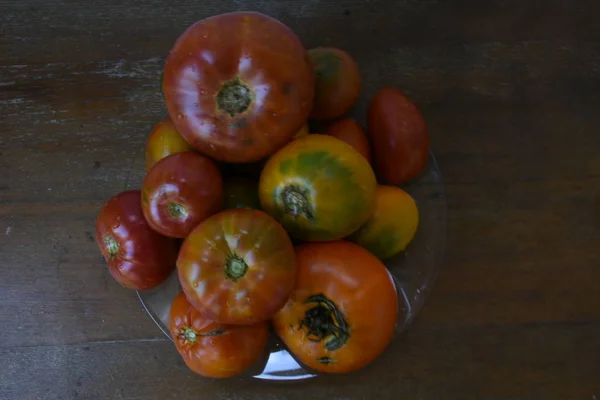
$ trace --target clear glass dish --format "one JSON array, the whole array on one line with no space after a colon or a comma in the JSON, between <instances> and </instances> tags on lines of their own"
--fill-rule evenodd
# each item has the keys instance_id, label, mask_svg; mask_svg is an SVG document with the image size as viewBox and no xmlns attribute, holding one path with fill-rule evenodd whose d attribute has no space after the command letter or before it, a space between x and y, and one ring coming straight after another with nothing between
<instances>
[{"instance_id":1,"label":"clear glass dish","mask_svg":"<svg viewBox=\"0 0 600 400\"><path fill-rule=\"evenodd\" d=\"M393 340L397 340L398 336L409 327L422 308L431 291L440 269L446 239L446 199L441 175L434 156L430 154L428 166L419 178L406 185L400 186L414 198L418 206L420 215L420 223L415 237L405 252L385 262L395 281L403 317L397 324L397 333ZM280 381L294 381L313 378L319 375L299 364L272 332L265 357L244 373L246 379L254 379ZM149 315L166 336L171 338L168 325L171 302L180 291L176 270L165 283L151 290L137 292L139 297ZM144 175L144 153L142 149L135 157L129 177L126 184L127 189L140 188Z\"/></svg>"}]
</instances>

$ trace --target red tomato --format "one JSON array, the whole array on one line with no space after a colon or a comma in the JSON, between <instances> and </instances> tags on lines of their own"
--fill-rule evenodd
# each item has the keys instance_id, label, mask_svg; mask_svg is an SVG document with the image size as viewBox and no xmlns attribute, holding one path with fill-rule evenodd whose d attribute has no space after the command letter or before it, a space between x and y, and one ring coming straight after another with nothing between
<instances>
[{"instance_id":1,"label":"red tomato","mask_svg":"<svg viewBox=\"0 0 600 400\"><path fill-rule=\"evenodd\" d=\"M178 351L189 368L196 373L205 377L224 378L236 375L247 369L261 357L265 349L268 336L268 322L262 322L251 325L226 325L209 320L197 311L186 298L182 291L171 304L170 317L170 331L174 342Z\"/></svg>"},{"instance_id":2,"label":"red tomato","mask_svg":"<svg viewBox=\"0 0 600 400\"><path fill-rule=\"evenodd\" d=\"M368 127L373 147L375 168L379 176L387 183L396 185L417 177L427 164L429 156L430 140L425 122L418 108L401 92L392 88L383 88L372 98L368 112Z\"/></svg>"},{"instance_id":3,"label":"red tomato","mask_svg":"<svg viewBox=\"0 0 600 400\"><path fill-rule=\"evenodd\" d=\"M186 151L193 151L194 149L190 144L186 142L176 129L171 120L167 118L155 126L148 139L145 151L146 171L149 171L150 169L155 163L171 154Z\"/></svg>"},{"instance_id":4,"label":"red tomato","mask_svg":"<svg viewBox=\"0 0 600 400\"><path fill-rule=\"evenodd\" d=\"M146 219L152 228L163 235L175 238L184 238L203 220L221 210L223 202L223 183L219 169L211 160L197 153L191 152L183 152L171 155L161 160L149 171L144 180L142 188L142 208Z\"/></svg>"},{"instance_id":5,"label":"red tomato","mask_svg":"<svg viewBox=\"0 0 600 400\"><path fill-rule=\"evenodd\" d=\"M393 280L382 262L362 247L350 242L338 241L323 243L306 243L296 248L298 274L295 288L288 302L276 315L273 321L276 332L295 356L307 366L318 371L333 373L345 373L359 369L376 359L388 345L392 338L398 317L398 299Z\"/></svg>"},{"instance_id":6,"label":"red tomato","mask_svg":"<svg viewBox=\"0 0 600 400\"><path fill-rule=\"evenodd\" d=\"M340 49L334 48L319 47L308 51L316 75L315 88L315 98L313 108L310 115L311 119L321 120L338 118L350 110L356 102L359 96L361 86L359 70L357 64L348 53Z\"/></svg>"},{"instance_id":7,"label":"red tomato","mask_svg":"<svg viewBox=\"0 0 600 400\"><path fill-rule=\"evenodd\" d=\"M123 286L139 290L152 288L165 281L174 269L178 250L176 241L160 235L150 228L143 215L141 207L141 194L139 190L131 190L116 195L107 202L99 213L96 223L96 242L108 264L111 275Z\"/></svg>"},{"instance_id":8,"label":"red tomato","mask_svg":"<svg viewBox=\"0 0 600 400\"><path fill-rule=\"evenodd\" d=\"M235 209L224 211L209 218L199 225L185 240L180 251L177 263L179 277L183 290L191 303L201 312L210 319L227 324L248 324L270 319L285 303L293 287L296 273L294 249L287 233L278 222L262 211L250 209Z\"/></svg>"},{"instance_id":9,"label":"red tomato","mask_svg":"<svg viewBox=\"0 0 600 400\"><path fill-rule=\"evenodd\" d=\"M368 138L363 129L354 119L349 118L345 118L336 121L329 125L326 132L329 135L337 138L349 144L368 160L367 161L371 162L371 151Z\"/></svg>"},{"instance_id":10,"label":"red tomato","mask_svg":"<svg viewBox=\"0 0 600 400\"><path fill-rule=\"evenodd\" d=\"M187 141L202 152L216 159L228 162L248 162L260 160L291 140L304 124L312 107L314 92L314 73L309 63L306 51L298 37L287 27L277 20L257 12L234 12L214 16L197 22L187 29L177 40L167 59L164 71L163 90L167 107L176 126Z\"/></svg>"}]
</instances>

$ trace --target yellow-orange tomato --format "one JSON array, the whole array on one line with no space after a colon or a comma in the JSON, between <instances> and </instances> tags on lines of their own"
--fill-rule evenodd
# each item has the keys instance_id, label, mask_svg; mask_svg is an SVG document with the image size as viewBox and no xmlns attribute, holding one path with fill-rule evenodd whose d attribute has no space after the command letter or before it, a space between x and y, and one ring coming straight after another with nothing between
<instances>
[{"instance_id":1,"label":"yellow-orange tomato","mask_svg":"<svg viewBox=\"0 0 600 400\"><path fill-rule=\"evenodd\" d=\"M419 224L419 213L418 208L414 200L408 193L396 186L378 185L376 190L375 209L369 220L356 232L349 238L368 250L380 259L385 259L393 256L405 250L414 237Z\"/></svg>"},{"instance_id":2,"label":"yellow-orange tomato","mask_svg":"<svg viewBox=\"0 0 600 400\"><path fill-rule=\"evenodd\" d=\"M376 359L384 350L392 338L399 313L398 298L392 278L382 262L360 246L345 241L322 243L306 243L295 248L298 272L294 291L286 304L275 316L273 323L276 332L293 354L302 362L315 370L331 373L345 373L359 369Z\"/></svg>"},{"instance_id":3,"label":"yellow-orange tomato","mask_svg":"<svg viewBox=\"0 0 600 400\"><path fill-rule=\"evenodd\" d=\"M311 134L296 139L274 154L268 161L261 173L259 185L259 196L262 208L281 223L291 236L297 239L312 241L325 241L343 238L358 229L369 217L373 210L376 182L374 172L366 159L351 146L339 139L330 136L318 134Z\"/></svg>"},{"instance_id":4,"label":"yellow-orange tomato","mask_svg":"<svg viewBox=\"0 0 600 400\"><path fill-rule=\"evenodd\" d=\"M148 139L145 151L145 163L146 171L148 171L160 160L172 154L182 152L195 150L178 132L170 118L167 118L155 126Z\"/></svg>"}]
</instances>

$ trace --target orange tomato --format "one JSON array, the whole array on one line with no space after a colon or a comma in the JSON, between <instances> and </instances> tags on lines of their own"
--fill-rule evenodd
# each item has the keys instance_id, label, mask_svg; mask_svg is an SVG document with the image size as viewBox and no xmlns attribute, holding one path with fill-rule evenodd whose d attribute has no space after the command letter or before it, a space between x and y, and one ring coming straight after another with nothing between
<instances>
[{"instance_id":1,"label":"orange tomato","mask_svg":"<svg viewBox=\"0 0 600 400\"><path fill-rule=\"evenodd\" d=\"M307 243L297 247L296 256L298 271L295 289L287 303L276 315L273 321L276 332L290 350L302 363L315 370L330 373L344 373L354 371L365 366L377 358L388 345L392 338L399 312L398 299L393 280L382 262L370 253L356 244L344 241L323 243Z\"/></svg>"},{"instance_id":2,"label":"orange tomato","mask_svg":"<svg viewBox=\"0 0 600 400\"><path fill-rule=\"evenodd\" d=\"M147 141L145 152L145 163L146 171L148 171L160 160L172 154L182 152L193 151L194 149L181 135L177 130L169 117L155 126L150 135Z\"/></svg>"},{"instance_id":3,"label":"orange tomato","mask_svg":"<svg viewBox=\"0 0 600 400\"><path fill-rule=\"evenodd\" d=\"M248 325L226 325L212 321L201 314L190 304L182 291L171 304L170 317L170 332L176 347L186 364L192 371L205 377L224 378L236 375L244 371L259 359L264 352L268 336L268 324L264 322Z\"/></svg>"},{"instance_id":4,"label":"orange tomato","mask_svg":"<svg viewBox=\"0 0 600 400\"><path fill-rule=\"evenodd\" d=\"M350 110L356 102L359 96L361 86L359 70L357 64L348 53L340 49L328 47L320 47L309 50L308 54L313 65L316 74L315 87L315 97L313 107L310 115L310 119L321 120L338 118Z\"/></svg>"},{"instance_id":5,"label":"orange tomato","mask_svg":"<svg viewBox=\"0 0 600 400\"><path fill-rule=\"evenodd\" d=\"M370 218L359 230L352 235L350 239L368 250L380 259L385 259L393 256L405 250L414 237L419 224L419 210L414 200L408 193L396 186L378 185L376 191L375 208Z\"/></svg>"},{"instance_id":6,"label":"orange tomato","mask_svg":"<svg viewBox=\"0 0 600 400\"><path fill-rule=\"evenodd\" d=\"M369 141L367 136L360 124L351 118L345 118L334 122L327 127L326 133L331 136L335 137L349 144L362 155L366 158L369 163L371 162L371 151Z\"/></svg>"}]
</instances>

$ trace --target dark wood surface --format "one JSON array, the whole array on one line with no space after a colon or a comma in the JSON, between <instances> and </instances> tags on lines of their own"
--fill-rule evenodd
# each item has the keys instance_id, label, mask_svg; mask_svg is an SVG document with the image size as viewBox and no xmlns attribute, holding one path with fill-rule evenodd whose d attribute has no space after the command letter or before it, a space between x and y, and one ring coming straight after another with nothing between
<instances>
[{"instance_id":1,"label":"dark wood surface","mask_svg":"<svg viewBox=\"0 0 600 400\"><path fill-rule=\"evenodd\" d=\"M0 399L113 399L117 400L206 399L583 399L600 399L600 23L600 2L593 0L567 1L316 0L254 1L12 1L0 1ZM193 21L222 11L257 9L281 19L300 35L307 46L332 45L348 49L361 65L367 99L383 81L407 92L420 106L430 126L433 148L444 176L448 202L448 237L442 272L431 296L415 323L378 362L387 368L366 368L361 374L280 385L244 380L206 381L188 372L173 347L145 313L134 292L121 288L110 277L92 237L96 214L105 200L123 189L135 157L153 125L166 115L158 86L163 60L177 36ZM356 109L363 113L365 100Z\"/></svg>"}]
</instances>

